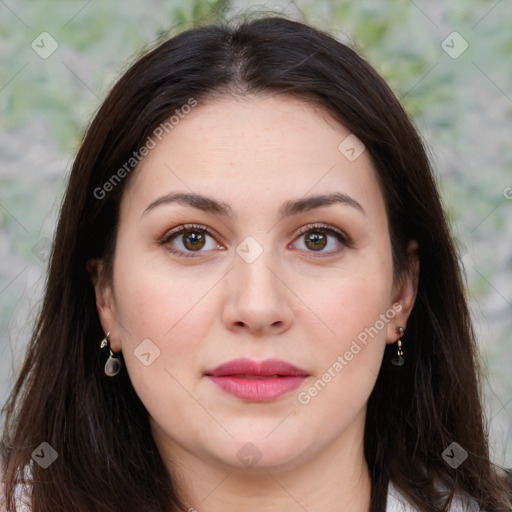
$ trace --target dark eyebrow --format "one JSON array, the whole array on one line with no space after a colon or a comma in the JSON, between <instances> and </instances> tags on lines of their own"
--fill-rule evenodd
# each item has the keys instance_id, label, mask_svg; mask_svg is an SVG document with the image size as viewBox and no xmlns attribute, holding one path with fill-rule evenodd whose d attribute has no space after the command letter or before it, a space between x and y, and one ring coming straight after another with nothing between
<instances>
[{"instance_id":1,"label":"dark eyebrow","mask_svg":"<svg viewBox=\"0 0 512 512\"><path fill-rule=\"evenodd\" d=\"M339 193L333 193L329 194L326 194L310 196L291 201L284 202L279 211L279 217L282 219L288 216L295 215L316 208L333 204L339 203L350 206L358 210L365 215L367 215L360 203L347 194Z\"/></svg>"},{"instance_id":2,"label":"dark eyebrow","mask_svg":"<svg viewBox=\"0 0 512 512\"><path fill-rule=\"evenodd\" d=\"M226 204L196 193L171 193L155 200L144 210L143 215L144 215L156 207L161 205L175 202L190 206L206 212L211 212L224 215L231 216L232 212L231 208Z\"/></svg>"},{"instance_id":3,"label":"dark eyebrow","mask_svg":"<svg viewBox=\"0 0 512 512\"><path fill-rule=\"evenodd\" d=\"M341 193L326 194L310 196L291 201L287 201L280 207L279 214L280 219L324 206L339 203L353 207L366 215L362 206L354 199L348 195ZM143 215L160 205L176 202L196 208L206 212L210 212L232 217L232 210L226 203L217 201L202 195L194 193L170 193L155 200L144 210Z\"/></svg>"}]
</instances>

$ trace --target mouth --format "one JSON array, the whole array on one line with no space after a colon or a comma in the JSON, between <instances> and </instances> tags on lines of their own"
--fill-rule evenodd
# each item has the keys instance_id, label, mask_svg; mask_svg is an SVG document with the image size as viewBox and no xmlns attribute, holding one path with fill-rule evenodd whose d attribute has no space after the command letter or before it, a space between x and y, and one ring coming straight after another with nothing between
<instances>
[{"instance_id":1,"label":"mouth","mask_svg":"<svg viewBox=\"0 0 512 512\"><path fill-rule=\"evenodd\" d=\"M242 358L226 362L212 369L205 372L205 376L224 392L242 400L254 402L265 402L274 400L298 388L309 375L306 371L282 360L270 359L260 362L253 361L249 359Z\"/></svg>"}]
</instances>

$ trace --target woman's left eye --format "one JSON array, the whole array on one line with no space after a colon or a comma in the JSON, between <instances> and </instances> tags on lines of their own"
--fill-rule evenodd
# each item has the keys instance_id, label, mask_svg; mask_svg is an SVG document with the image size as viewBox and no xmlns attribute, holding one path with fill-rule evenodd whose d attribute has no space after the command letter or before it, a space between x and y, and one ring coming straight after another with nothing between
<instances>
[{"instance_id":1,"label":"woman's left eye","mask_svg":"<svg viewBox=\"0 0 512 512\"><path fill-rule=\"evenodd\" d=\"M294 243L297 244L299 249L309 252L314 252L327 253L338 252L349 245L347 238L344 234L328 226L318 225L320 226L315 226L303 228L299 236Z\"/></svg>"}]
</instances>

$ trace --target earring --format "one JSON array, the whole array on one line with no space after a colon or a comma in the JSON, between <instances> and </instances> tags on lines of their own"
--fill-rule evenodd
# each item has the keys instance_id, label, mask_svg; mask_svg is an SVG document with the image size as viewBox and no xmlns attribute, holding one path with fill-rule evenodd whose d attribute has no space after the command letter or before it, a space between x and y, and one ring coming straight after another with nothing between
<instances>
[{"instance_id":1,"label":"earring","mask_svg":"<svg viewBox=\"0 0 512 512\"><path fill-rule=\"evenodd\" d=\"M121 369L122 365L121 360L117 358L113 352L110 347L110 339L109 341L110 330L106 336L101 342L100 349L108 348L109 352L109 356L105 364L104 370L106 375L110 377L113 377L118 374Z\"/></svg>"},{"instance_id":2,"label":"earring","mask_svg":"<svg viewBox=\"0 0 512 512\"><path fill-rule=\"evenodd\" d=\"M404 327L398 327L397 329L397 333L400 337L397 341L397 356L391 360L391 364L397 367L403 366L405 362L405 360L403 356L402 344L402 340L401 339L403 335L404 331Z\"/></svg>"}]
</instances>

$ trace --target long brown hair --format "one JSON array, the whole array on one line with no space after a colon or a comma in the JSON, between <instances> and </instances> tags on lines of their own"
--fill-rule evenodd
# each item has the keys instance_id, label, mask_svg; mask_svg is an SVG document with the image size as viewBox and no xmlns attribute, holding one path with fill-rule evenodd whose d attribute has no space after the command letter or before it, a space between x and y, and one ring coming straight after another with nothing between
<instances>
[{"instance_id":1,"label":"long brown hair","mask_svg":"<svg viewBox=\"0 0 512 512\"><path fill-rule=\"evenodd\" d=\"M470 494L487 512L511 510L505 488L490 462L479 389L477 351L454 247L427 157L415 128L387 84L356 52L326 34L307 25L277 17L266 17L234 25L209 25L178 34L137 61L116 84L92 121L73 165L55 236L44 300L23 367L7 405L2 450L8 510L14 510L14 489L37 446L46 441L58 452L58 460L46 469L31 464L32 504L34 512L147 511L186 510L152 439L147 412L136 394L124 369L114 380L104 376L98 343L104 335L97 314L94 292L85 264L92 258L103 257L111 276L120 200L133 169L105 193L97 193L126 164L158 126L193 98L200 103L215 94L290 94L324 108L363 142L373 161L387 206L395 272L398 277L407 267L406 247L411 238L419 243L420 274L418 295L404 339L408 363L397 372L390 363L393 348L388 345L377 382L369 400L365 432L365 454L372 478L371 512L383 512L390 479L421 511L445 510L446 505L438 486ZM440 455L454 441L468 453L468 458L454 470Z\"/></svg>"}]
</instances>

